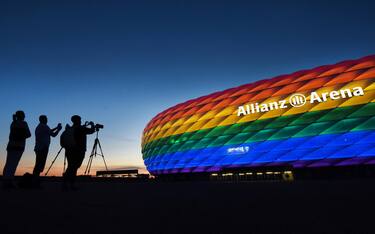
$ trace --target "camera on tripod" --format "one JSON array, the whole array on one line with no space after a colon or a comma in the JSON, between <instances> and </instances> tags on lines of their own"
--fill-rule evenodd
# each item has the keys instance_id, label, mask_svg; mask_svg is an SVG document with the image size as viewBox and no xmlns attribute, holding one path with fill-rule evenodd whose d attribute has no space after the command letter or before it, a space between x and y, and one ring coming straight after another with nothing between
<instances>
[{"instance_id":1,"label":"camera on tripod","mask_svg":"<svg viewBox=\"0 0 375 234\"><path fill-rule=\"evenodd\" d=\"M103 160L106 169L108 172L108 169L101 145L101 144L98 137L99 137L99 130L104 128L104 125L100 124L94 124L94 122L90 121L86 121L82 126L86 127L90 125L92 130L92 128L94 128L96 133L96 138L95 138L93 147L85 170L84 175L89 175L90 173L91 168L93 160L93 158L97 156L101 156ZM62 146L53 160L46 173L45 172L45 176L47 176L50 170L60 154L64 147ZM68 129L72 130L74 126L70 127L67 123L65 133ZM64 172L65 174L66 157L64 159ZM73 131L73 134L69 133L65 135L71 136L75 137Z\"/></svg>"},{"instance_id":2,"label":"camera on tripod","mask_svg":"<svg viewBox=\"0 0 375 234\"><path fill-rule=\"evenodd\" d=\"M100 124L95 124L95 126L94 126L97 132L98 131L100 130L98 129L103 129L104 127L104 125Z\"/></svg>"},{"instance_id":3,"label":"camera on tripod","mask_svg":"<svg viewBox=\"0 0 375 234\"><path fill-rule=\"evenodd\" d=\"M90 124L94 125L95 130L98 131L99 131L99 130L104 128L104 125L100 124L96 123L98 124L94 124L94 122L90 121L91 122L86 121L84 125L85 126L92 125Z\"/></svg>"}]
</instances>

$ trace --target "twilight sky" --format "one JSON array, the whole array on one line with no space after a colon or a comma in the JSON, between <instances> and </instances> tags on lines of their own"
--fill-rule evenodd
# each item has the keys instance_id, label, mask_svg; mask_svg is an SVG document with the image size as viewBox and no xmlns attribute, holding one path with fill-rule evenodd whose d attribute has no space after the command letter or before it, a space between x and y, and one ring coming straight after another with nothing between
<instances>
[{"instance_id":1,"label":"twilight sky","mask_svg":"<svg viewBox=\"0 0 375 234\"><path fill-rule=\"evenodd\" d=\"M68 123L72 114L80 114L84 120L91 120L106 125L101 134L101 142L110 168L143 167L140 145L141 134L146 123L159 112L177 103L216 91L298 70L360 57L375 53L375 3L371 1L181 1L80 1L29 1L5 0L0 3L0 174L4 164L6 153L5 147L7 142L12 113L19 109L25 110L30 129L33 133L40 114L48 114L51 128L59 122ZM18 172L32 171L35 157L33 151L34 137L28 141ZM59 148L58 138L53 141L47 166ZM53 174L61 174L62 160L58 160ZM102 161L98 157L94 162L96 168L102 167ZM89 139L88 149L92 147L93 135Z\"/></svg>"}]
</instances>

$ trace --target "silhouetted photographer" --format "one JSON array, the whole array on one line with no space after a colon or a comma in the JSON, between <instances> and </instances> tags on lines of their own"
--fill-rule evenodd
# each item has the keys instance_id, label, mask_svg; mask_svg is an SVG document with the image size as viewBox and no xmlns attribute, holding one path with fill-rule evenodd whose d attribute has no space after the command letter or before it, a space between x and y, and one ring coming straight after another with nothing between
<instances>
[{"instance_id":1,"label":"silhouetted photographer","mask_svg":"<svg viewBox=\"0 0 375 234\"><path fill-rule=\"evenodd\" d=\"M7 147L7 156L6 161L3 172L3 188L15 188L16 186L14 182L14 175L20 160L25 149L26 141L27 138L32 137L27 123L25 120L25 113L22 111L17 111L13 116L13 122L11 123L10 130L9 141Z\"/></svg>"},{"instance_id":2,"label":"silhouetted photographer","mask_svg":"<svg viewBox=\"0 0 375 234\"><path fill-rule=\"evenodd\" d=\"M62 126L60 122L56 127L52 129L47 125L48 121L48 120L47 116L43 115L42 114L39 118L39 122L40 122L35 131L35 137L36 139L35 146L34 150L36 154L36 158L34 170L33 169L34 185L37 187L41 186L40 185L40 173L43 172L48 154L51 141L51 137L56 137L59 133L62 128Z\"/></svg>"},{"instance_id":3,"label":"silhouetted photographer","mask_svg":"<svg viewBox=\"0 0 375 234\"><path fill-rule=\"evenodd\" d=\"M71 188L76 190L75 183L77 172L81 165L84 159L87 148L87 135L92 134L96 131L96 127L93 122L89 122L88 124L82 125L80 116L75 115L70 118L73 124L72 126L67 125L65 130L61 136L61 145L65 150L65 155L67 159L68 164L67 169L64 174L63 187L65 189Z\"/></svg>"}]
</instances>

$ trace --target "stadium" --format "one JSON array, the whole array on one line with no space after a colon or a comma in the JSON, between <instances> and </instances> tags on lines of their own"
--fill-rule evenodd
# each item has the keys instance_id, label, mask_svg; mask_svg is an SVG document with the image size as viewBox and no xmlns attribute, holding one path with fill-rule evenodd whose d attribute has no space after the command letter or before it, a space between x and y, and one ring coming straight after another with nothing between
<instances>
[{"instance_id":1,"label":"stadium","mask_svg":"<svg viewBox=\"0 0 375 234\"><path fill-rule=\"evenodd\" d=\"M311 175L350 175L358 173L370 173L374 171L375 157L375 54L360 59L344 61L333 65L327 65L259 81L196 98L174 106L156 115L145 127L142 139L142 153L145 164L149 172L158 177L179 177L183 178L202 176L213 178L233 177L241 179L268 178L288 178Z\"/></svg>"}]
</instances>

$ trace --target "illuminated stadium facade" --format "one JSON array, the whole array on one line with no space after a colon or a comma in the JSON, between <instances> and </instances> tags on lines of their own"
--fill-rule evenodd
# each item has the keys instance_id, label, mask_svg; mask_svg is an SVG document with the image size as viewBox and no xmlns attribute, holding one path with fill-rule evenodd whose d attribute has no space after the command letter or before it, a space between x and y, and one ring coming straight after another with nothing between
<instances>
[{"instance_id":1,"label":"illuminated stadium facade","mask_svg":"<svg viewBox=\"0 0 375 234\"><path fill-rule=\"evenodd\" d=\"M256 173L262 171L272 173L281 169L290 171L329 168L333 170L340 168L349 168L375 165L375 56L368 56L357 60L350 60L331 65L322 66L248 84L218 92L184 102L161 112L150 121L144 130L142 142L142 151L145 164L150 173L154 175L191 175L195 174L222 175L239 172L240 175Z\"/></svg>"}]
</instances>

